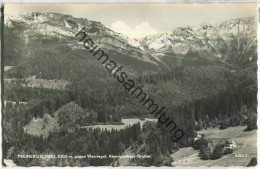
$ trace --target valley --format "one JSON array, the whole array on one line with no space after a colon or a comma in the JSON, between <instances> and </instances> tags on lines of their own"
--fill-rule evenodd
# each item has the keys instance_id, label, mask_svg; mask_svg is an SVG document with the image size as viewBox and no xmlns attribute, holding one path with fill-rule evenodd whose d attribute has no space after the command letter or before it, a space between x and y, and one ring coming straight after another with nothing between
<instances>
[{"instance_id":1,"label":"valley","mask_svg":"<svg viewBox=\"0 0 260 169\"><path fill-rule=\"evenodd\" d=\"M257 45L255 17L238 18L232 19L215 24L204 24L192 27L187 26L174 28L168 33L149 36L139 40L127 37L106 27L100 22L58 13L34 12L7 16L5 22L4 84L3 139L4 148L3 153L5 161L11 165L24 166L76 166L80 167L93 166L131 165L136 166L210 166L232 166L236 164L240 166L246 166L252 157L256 156L257 108ZM74 36L82 27L86 27L86 32L90 38L104 50L110 58L120 64L130 77L159 105L164 106L168 114L186 134L177 144L172 142L169 132L154 119L135 98L130 96L122 84L117 82L104 68L77 40ZM238 149L232 153L215 160L202 160L198 155L199 151L192 148L195 138L202 134L213 143L217 144L223 140L228 139L235 140L238 144ZM132 155L137 153L143 155L152 155L147 159L19 159L16 154L59 154L83 156L87 154L96 155ZM235 157L235 154L246 154L250 156L245 158Z\"/></svg>"}]
</instances>

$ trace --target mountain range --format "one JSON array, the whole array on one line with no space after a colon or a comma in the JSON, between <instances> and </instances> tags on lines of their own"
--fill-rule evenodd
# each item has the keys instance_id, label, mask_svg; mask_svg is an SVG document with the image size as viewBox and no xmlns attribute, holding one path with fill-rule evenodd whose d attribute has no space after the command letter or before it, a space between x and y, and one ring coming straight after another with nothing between
<instances>
[{"instance_id":1,"label":"mountain range","mask_svg":"<svg viewBox=\"0 0 260 169\"><path fill-rule=\"evenodd\" d=\"M193 145L197 132L202 131L208 133L214 130L217 141L229 138L236 138L229 132L234 132L233 128L227 132L218 130L217 127L223 130L228 127L239 126L240 130L239 136L246 136L248 142L255 144L251 137L240 129L241 125L247 125L247 130L257 129L257 50L256 17L233 19L214 24L205 24L194 26L176 27L167 33L148 36L141 39L134 39L109 29L101 23L84 18L77 18L70 15L55 13L44 13L34 12L14 15L5 15L4 40L4 80L3 143L4 147L3 154L4 159L11 159L19 166L106 166L111 165L156 166L170 166L172 162L178 160L175 153L182 152L183 147L187 148L188 152L194 151L189 146ZM128 90L124 87L126 83L119 83L89 51L84 48L82 43L78 42L75 36L84 26L88 35L118 66L123 64L123 71L139 86L159 105L165 107L165 113L184 131L185 135L177 144L171 142L168 129L163 127L159 123L145 122L146 118L154 118L138 100L130 95ZM112 159L48 159L25 159L17 157L16 154L57 154L80 155L93 154L102 155L106 154L117 155L145 154L152 155L151 159L134 159L129 161ZM201 163L201 157L208 156L221 158L225 153L215 147L214 151L203 149L204 144L200 150L200 155L197 151L191 156L198 157L197 161ZM119 130L111 130L111 125L115 127L125 125L123 119L129 119L133 123L133 117L145 125L136 124ZM236 160L229 165L237 163L237 159L231 154L220 161L219 166L232 155ZM237 142L245 148L239 149L240 153L248 148L248 145L241 142ZM106 126L105 130L98 128L91 128L97 126ZM247 154L256 154L256 151L248 151ZM186 153L179 158L183 159ZM252 150L256 148L250 145Z\"/></svg>"},{"instance_id":2,"label":"mountain range","mask_svg":"<svg viewBox=\"0 0 260 169\"><path fill-rule=\"evenodd\" d=\"M76 42L74 36L82 27L86 27L88 35L105 51L113 57L119 62L137 71L155 71L168 70L176 67L185 66L198 66L224 64L232 67L243 66L257 61L256 48L257 46L255 17L233 19L214 24L203 24L198 26L174 27L171 32L148 36L141 39L134 39L114 31L104 26L101 22L93 21L83 18L76 18L70 15L54 13L43 13L35 12L33 13L28 13L12 15L5 15L5 20L6 32L12 33L13 40L19 38L21 46L16 48L15 55L19 54L18 58L20 58L22 53L26 56L30 56L30 50L24 51L23 49L30 47L35 51L35 44L48 44L56 43L65 45L72 50L79 49L83 49L82 45ZM10 66L16 64L10 62ZM12 39L8 42L12 43Z\"/></svg>"}]
</instances>

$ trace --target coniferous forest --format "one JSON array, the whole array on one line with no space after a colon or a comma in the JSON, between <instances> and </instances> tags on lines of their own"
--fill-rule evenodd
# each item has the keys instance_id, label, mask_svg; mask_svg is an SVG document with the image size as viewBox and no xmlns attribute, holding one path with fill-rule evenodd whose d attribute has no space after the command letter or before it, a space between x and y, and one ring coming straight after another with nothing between
<instances>
[{"instance_id":1,"label":"coniferous forest","mask_svg":"<svg viewBox=\"0 0 260 169\"><path fill-rule=\"evenodd\" d=\"M155 37L146 38L142 40L144 51L137 47L133 46L119 34L105 27L102 23L58 13L37 13L23 14L15 18L5 17L4 81L3 141L3 159L11 160L18 166L171 166L175 159L173 155L183 148L192 147L200 152L201 159L220 159L224 155L229 154L235 150L222 151L227 143L220 143L212 148L210 139L202 137L198 133L213 129L221 131L240 126L244 126L244 133L251 132L257 129L257 73L256 32L254 26L254 18L245 18L226 21L214 27L204 27L204 34L192 28L175 29L171 34L170 38L177 36L185 38L182 42L173 39L171 43L181 43L189 49L184 55L173 51L165 51L164 56L158 60L153 58L154 51L150 50L146 42ZM158 105L165 107L169 115L185 133L184 137L176 143L172 142L168 131L134 98L125 89L86 49L73 37L79 29L77 25L86 26L87 32L95 41L102 45L102 49L112 58L125 67L124 71L156 101ZM89 155L96 156L149 155L149 158L134 158L127 161L119 158L75 158L75 156L86 156ZM229 31L226 27L231 25L239 25L240 29L247 28L249 32L228 32L216 35L216 30ZM56 155L57 158L22 158L22 155L44 155ZM38 29L47 26L65 30L65 35L54 29ZM125 120L138 119L136 123L126 124ZM64 22L70 25L70 29L64 28ZM198 51L194 44L200 46ZM150 122L144 119L155 119ZM216 57L218 53L222 58Z\"/></svg>"}]
</instances>

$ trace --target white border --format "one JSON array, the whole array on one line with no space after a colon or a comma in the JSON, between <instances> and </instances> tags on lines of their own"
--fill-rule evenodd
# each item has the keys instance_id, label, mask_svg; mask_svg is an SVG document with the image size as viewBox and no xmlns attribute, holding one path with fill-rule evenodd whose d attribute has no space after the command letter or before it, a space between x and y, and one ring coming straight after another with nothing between
<instances>
[{"instance_id":1,"label":"white border","mask_svg":"<svg viewBox=\"0 0 260 169\"><path fill-rule=\"evenodd\" d=\"M260 0L0 0L1 3L41 3L41 4L46 3L64 3L68 4L77 3L260 3Z\"/></svg>"},{"instance_id":2,"label":"white border","mask_svg":"<svg viewBox=\"0 0 260 169\"><path fill-rule=\"evenodd\" d=\"M64 3L68 4L77 3L131 3L181 3L179 2L186 3L260 3L260 0L215 0L217 1L211 0L0 0L0 3L32 3L30 4L36 3L40 4L47 3ZM174 167L177 169L183 169L192 168L205 169L209 168L216 169L242 169L246 167L207 167L201 166L203 167ZM260 43L260 23L258 20L258 30L257 34L258 44L258 55L260 54L260 47L259 49ZM258 135L257 142L258 155L257 159L259 164L260 157L259 151L260 143L260 139L259 141L260 132L258 128L257 135ZM99 169L113 169L116 167L104 167L100 166L102 167L84 167L85 168L94 169L98 168ZM142 169L147 169L147 167L125 167L121 166L118 168L137 169L135 168ZM23 169L27 167L25 167L4 167L7 169ZM170 167L149 167L149 169L155 169L160 168L165 169L172 168ZM44 168L49 169L60 169L61 167L44 167ZM260 126L260 116L258 113L258 120L257 125ZM258 69L257 76L258 80L260 79L259 68ZM2 134L0 137L0 141L1 147L2 149ZM29 167L32 169L39 169L43 167L41 167ZM0 158L2 161L2 150L1 148L0 154ZM258 102L258 106L257 111L260 112L260 106ZM260 60L258 56L258 61L257 62L259 66L260 64ZM259 91L257 95L259 101L260 97ZM257 165L256 167L250 167L250 169L257 169ZM0 133L2 133L2 125L0 128ZM258 82L258 90L260 89L260 85ZM2 113L0 113L0 121L2 117ZM61 168L73 168L71 167L63 167ZM83 167L72 167L74 168L83 168ZM1 161L0 168L2 168L2 163ZM260 4L258 4L258 8L260 8ZM1 107L1 101L0 103L0 109Z\"/></svg>"}]
</instances>

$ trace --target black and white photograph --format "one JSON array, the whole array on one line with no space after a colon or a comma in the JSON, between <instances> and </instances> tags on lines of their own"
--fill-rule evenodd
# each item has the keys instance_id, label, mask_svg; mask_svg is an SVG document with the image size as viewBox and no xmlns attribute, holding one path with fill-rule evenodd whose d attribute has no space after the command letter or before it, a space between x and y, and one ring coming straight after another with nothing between
<instances>
[{"instance_id":1,"label":"black and white photograph","mask_svg":"<svg viewBox=\"0 0 260 169\"><path fill-rule=\"evenodd\" d=\"M88 167L92 166L121 167L129 166L152 167L203 167L249 167L257 165L257 93L258 89L257 74L257 43L258 7L256 3L202 3L94 4L3 4L1 10L1 53L2 137L2 165L6 167Z\"/></svg>"}]
</instances>

